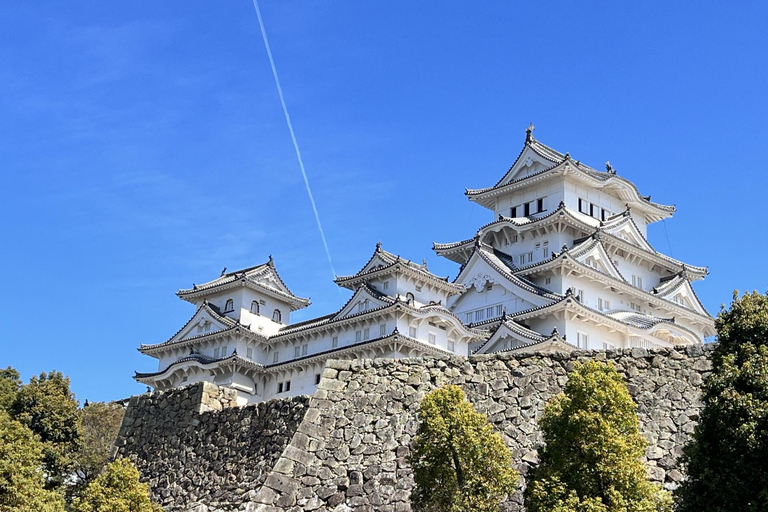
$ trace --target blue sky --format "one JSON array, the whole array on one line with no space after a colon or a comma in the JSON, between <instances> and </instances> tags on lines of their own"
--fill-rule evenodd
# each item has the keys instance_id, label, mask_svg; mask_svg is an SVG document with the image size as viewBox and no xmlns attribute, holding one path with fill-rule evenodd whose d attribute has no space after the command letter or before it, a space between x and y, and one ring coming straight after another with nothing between
<instances>
[{"instance_id":1,"label":"blue sky","mask_svg":"<svg viewBox=\"0 0 768 512\"><path fill-rule=\"evenodd\" d=\"M675 218L651 227L650 238L656 249L693 264L710 266L710 276L695 288L712 314L737 290L768 289L764 208L768 171L764 150L768 134L767 6L762 2L677 4L668 2L389 2L262 0L261 9L337 272L353 273L367 260L379 240L389 250L419 261L425 257L436 274L456 276L457 266L432 254L431 243L466 239L492 215L465 200L463 188L493 185L518 155L528 122L535 122L537 139L599 169L606 160L656 201L678 205ZM134 370L153 371L156 361L136 352L138 344L166 341L193 313L193 306L174 297L175 290L216 277L225 265L230 270L262 262L272 253L282 277L297 294L312 297L313 306L293 316L297 320L333 311L348 297L334 286L279 104L251 2L230 0L225 2L20 2L3 4L0 22L0 159L3 186L0 264L4 292L0 298L0 366L13 365L27 377L52 368L67 373L80 400L116 399L145 390L131 379Z\"/></svg>"}]
</instances>

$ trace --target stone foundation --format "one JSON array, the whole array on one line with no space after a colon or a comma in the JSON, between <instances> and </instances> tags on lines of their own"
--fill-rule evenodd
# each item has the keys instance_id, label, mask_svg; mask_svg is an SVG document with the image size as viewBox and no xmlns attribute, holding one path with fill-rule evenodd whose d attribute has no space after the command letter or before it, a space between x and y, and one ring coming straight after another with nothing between
<instances>
[{"instance_id":1,"label":"stone foundation","mask_svg":"<svg viewBox=\"0 0 768 512\"><path fill-rule=\"evenodd\" d=\"M701 411L700 386L711 368L708 354L710 346L657 350L633 349L603 352L575 352L571 354L500 354L488 356L391 360L329 361L314 397L272 401L243 408L197 413L188 389L132 399L118 444L120 452L136 460L155 497L173 510L243 510L269 512L331 510L335 512L362 511L400 512L410 510L409 497L414 482L407 459L418 424L416 415L421 398L430 391L447 384L460 385L476 408L487 415L512 452L514 464L523 477L537 462L542 439L537 423L547 402L561 391L576 360L598 359L612 362L625 379L638 408L641 430L651 443L645 455L651 479L673 489L683 476L676 463ZM521 490L504 503L504 511L522 511Z\"/></svg>"}]
</instances>

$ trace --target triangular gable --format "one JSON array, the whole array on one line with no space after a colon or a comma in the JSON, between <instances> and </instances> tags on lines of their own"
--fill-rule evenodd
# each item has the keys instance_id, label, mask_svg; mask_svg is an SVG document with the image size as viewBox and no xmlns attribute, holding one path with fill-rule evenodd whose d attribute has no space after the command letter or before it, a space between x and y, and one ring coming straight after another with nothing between
<instances>
[{"instance_id":1,"label":"triangular gable","mask_svg":"<svg viewBox=\"0 0 768 512\"><path fill-rule=\"evenodd\" d=\"M534 150L531 146L526 144L526 145L518 158L512 166L499 182L496 186L501 186L524 176L538 172L551 167L559 162L545 157Z\"/></svg>"},{"instance_id":2,"label":"triangular gable","mask_svg":"<svg viewBox=\"0 0 768 512\"><path fill-rule=\"evenodd\" d=\"M464 285L466 290L452 305L451 309L455 311L458 305L483 290L487 283L497 284L516 297L522 300L526 306L530 303L530 307L545 305L553 301L533 290L523 286L523 282L518 278L510 273L500 271L489 263L486 259L497 259L498 263L495 267L503 267L503 263L499 260L492 255L485 254L485 259L478 248L456 278L455 283Z\"/></svg>"},{"instance_id":3,"label":"triangular gable","mask_svg":"<svg viewBox=\"0 0 768 512\"><path fill-rule=\"evenodd\" d=\"M548 354L561 352L570 353L577 349L576 347L567 342L559 336L552 336L546 340L538 343L534 343L522 346L511 350L511 352L520 353L546 353Z\"/></svg>"},{"instance_id":4,"label":"triangular gable","mask_svg":"<svg viewBox=\"0 0 768 512\"><path fill-rule=\"evenodd\" d=\"M656 252L642 234L637 226L630 216L626 216L618 222L607 224L603 229L604 232L619 238L631 244L653 253Z\"/></svg>"},{"instance_id":5,"label":"triangular gable","mask_svg":"<svg viewBox=\"0 0 768 512\"><path fill-rule=\"evenodd\" d=\"M676 285L665 287L664 291L658 294L658 296L692 310L702 315L709 316L709 314L704 307L696 295L690 282L686 279L682 277L674 278L680 282Z\"/></svg>"},{"instance_id":6,"label":"triangular gable","mask_svg":"<svg viewBox=\"0 0 768 512\"><path fill-rule=\"evenodd\" d=\"M586 241L584 243L587 247L581 248L577 248L572 251L574 259L579 262L600 272L625 282L625 280L614 264L601 242L599 240L594 242Z\"/></svg>"},{"instance_id":7,"label":"triangular gable","mask_svg":"<svg viewBox=\"0 0 768 512\"><path fill-rule=\"evenodd\" d=\"M336 320L361 313L365 311L382 307L391 303L391 300L388 300L367 286L363 285L358 288L350 299L334 317L333 319ZM367 303L367 308L365 307Z\"/></svg>"},{"instance_id":8,"label":"triangular gable","mask_svg":"<svg viewBox=\"0 0 768 512\"><path fill-rule=\"evenodd\" d=\"M546 337L536 332L515 324L509 324L513 321L503 321L491 336L482 346L478 348L475 354L488 354L511 349L533 343L544 341Z\"/></svg>"},{"instance_id":9,"label":"triangular gable","mask_svg":"<svg viewBox=\"0 0 768 512\"><path fill-rule=\"evenodd\" d=\"M361 274L373 271L379 268L387 267L393 263L386 258L379 252L377 251L374 255L364 267L357 274Z\"/></svg>"},{"instance_id":10,"label":"triangular gable","mask_svg":"<svg viewBox=\"0 0 768 512\"><path fill-rule=\"evenodd\" d=\"M207 303L202 303L191 319L166 343L172 343L178 341L216 332L230 328L235 324L234 320L227 318L223 318L210 308Z\"/></svg>"},{"instance_id":11,"label":"triangular gable","mask_svg":"<svg viewBox=\"0 0 768 512\"><path fill-rule=\"evenodd\" d=\"M252 282L267 288L292 296L294 295L281 279L274 266L270 265L266 265L245 275Z\"/></svg>"}]
</instances>

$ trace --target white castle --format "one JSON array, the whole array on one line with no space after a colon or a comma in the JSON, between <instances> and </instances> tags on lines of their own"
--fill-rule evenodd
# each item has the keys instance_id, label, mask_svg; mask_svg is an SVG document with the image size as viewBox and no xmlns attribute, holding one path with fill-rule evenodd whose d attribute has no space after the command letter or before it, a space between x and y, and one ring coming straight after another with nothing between
<instances>
[{"instance_id":1,"label":"white castle","mask_svg":"<svg viewBox=\"0 0 768 512\"><path fill-rule=\"evenodd\" d=\"M472 238L459 242L432 246L436 253L462 265L453 283L429 272L426 263L417 264L386 251L378 243L372 256L357 274L336 278L336 284L353 291L352 297L336 313L292 324L290 313L309 306L309 300L294 295L279 276L271 256L267 263L234 272L223 272L217 279L176 293L197 307L194 316L167 342L141 346L138 350L159 360L158 372L135 374L136 380L162 390L207 381L236 390L241 404L315 392L326 361L332 358L396 358L438 355L466 355L511 351L568 351L579 349L646 348L696 344L715 334L714 321L698 299L690 283L707 276L707 268L688 265L656 251L646 239L647 225L672 216L676 208L653 202L607 163L605 172L595 170L535 140L532 125L526 130L525 146L512 166L494 187L466 190L467 198L493 211L493 221L481 227Z\"/></svg>"}]
</instances>

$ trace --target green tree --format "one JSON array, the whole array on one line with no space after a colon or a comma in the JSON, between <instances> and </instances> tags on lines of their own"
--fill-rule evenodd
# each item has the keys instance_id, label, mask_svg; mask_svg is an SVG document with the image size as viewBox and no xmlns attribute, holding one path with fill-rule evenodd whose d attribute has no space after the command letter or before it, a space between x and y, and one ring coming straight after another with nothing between
<instances>
[{"instance_id":1,"label":"green tree","mask_svg":"<svg viewBox=\"0 0 768 512\"><path fill-rule=\"evenodd\" d=\"M420 424L414 443L414 451L410 460L414 473L415 487L410 497L415 511L444 512L497 512L502 499L516 490L518 474L511 466L511 456L508 448L484 415L477 413L473 407L465 398L464 392L458 386L447 386L427 394L420 404L419 416Z\"/></svg>"},{"instance_id":2,"label":"green tree","mask_svg":"<svg viewBox=\"0 0 768 512\"><path fill-rule=\"evenodd\" d=\"M43 445L34 433L20 422L13 420L5 410L0 408L0 512L64 512L64 498L57 492L45 489L45 477L42 470Z\"/></svg>"},{"instance_id":3,"label":"green tree","mask_svg":"<svg viewBox=\"0 0 768 512\"><path fill-rule=\"evenodd\" d=\"M609 364L593 361L577 365L570 375L564 391L547 405L540 422L546 445L542 450L540 466L533 471L525 494L527 512L650 512L671 510L671 502L668 494L647 480L647 471L641 459L648 444L639 432L636 406L618 372Z\"/></svg>"},{"instance_id":4,"label":"green tree","mask_svg":"<svg viewBox=\"0 0 768 512\"><path fill-rule=\"evenodd\" d=\"M19 372L9 366L8 368L0 370L0 409L9 410L15 401L17 393L21 386L21 381Z\"/></svg>"},{"instance_id":5,"label":"green tree","mask_svg":"<svg viewBox=\"0 0 768 512\"><path fill-rule=\"evenodd\" d=\"M123 406L113 403L96 402L88 404L78 411L82 428L82 441L80 449L74 454L75 466L75 472L78 482L77 487L83 487L101 473L109 461L111 451L120 429L124 414Z\"/></svg>"},{"instance_id":6,"label":"green tree","mask_svg":"<svg viewBox=\"0 0 768 512\"><path fill-rule=\"evenodd\" d=\"M746 293L741 299L735 291L730 309L722 308L716 321L718 345L712 354L713 372L705 382L703 393L704 408L691 440L684 450L682 460L688 476L675 493L677 509L681 512L728 512L733 511L754 512L768 510L768 296L756 292Z\"/></svg>"},{"instance_id":7,"label":"green tree","mask_svg":"<svg viewBox=\"0 0 768 512\"><path fill-rule=\"evenodd\" d=\"M161 512L162 508L158 505L151 502L149 495L149 486L139 481L139 473L135 466L127 459L122 458L116 460L108 465L103 473L94 479L85 489L81 495L73 500L71 508L72 512Z\"/></svg>"},{"instance_id":8,"label":"green tree","mask_svg":"<svg viewBox=\"0 0 768 512\"><path fill-rule=\"evenodd\" d=\"M79 422L77 402L69 387L69 379L59 372L54 371L48 374L44 372L30 380L28 384L21 386L10 409L12 417L26 426L36 434L44 444L43 453L43 461L48 480L48 487L60 486L69 475L73 466L73 454L79 449L81 436Z\"/></svg>"}]
</instances>

